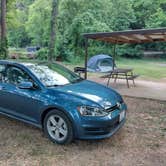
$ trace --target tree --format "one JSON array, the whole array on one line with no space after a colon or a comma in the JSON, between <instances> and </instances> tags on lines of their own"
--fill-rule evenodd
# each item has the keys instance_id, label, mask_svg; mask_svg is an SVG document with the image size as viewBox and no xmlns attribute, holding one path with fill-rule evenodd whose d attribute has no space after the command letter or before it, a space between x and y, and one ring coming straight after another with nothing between
<instances>
[{"instance_id":1,"label":"tree","mask_svg":"<svg viewBox=\"0 0 166 166\"><path fill-rule=\"evenodd\" d=\"M27 33L26 28L26 23L28 19L28 15L29 7L34 1L35 0L9 0L7 4L7 23L8 31L7 35L8 39L8 43L10 47L26 47L26 46L31 44L31 38L29 34Z\"/></svg>"},{"instance_id":2,"label":"tree","mask_svg":"<svg viewBox=\"0 0 166 166\"><path fill-rule=\"evenodd\" d=\"M25 47L28 45L37 45L41 46L45 58L47 57L49 51L49 60L53 59L54 54L60 59L79 59L84 56L83 45L84 44L82 34L89 32L114 31L131 29L152 28L166 27L166 5L165 0L101 0L60 0L7 0L7 34L9 46L16 47ZM102 42L95 42L89 41L90 46L89 51L90 55L101 53L111 53L110 46ZM125 45L121 47L118 47L119 53L124 54L128 51L131 55L132 49L137 50L133 53L133 57L140 47L140 45ZM163 44L156 45L148 44L142 44L142 50L155 48L164 48ZM38 57L43 56L40 53Z\"/></svg>"},{"instance_id":3,"label":"tree","mask_svg":"<svg viewBox=\"0 0 166 166\"><path fill-rule=\"evenodd\" d=\"M3 40L6 36L6 0L1 0L1 36Z\"/></svg>"},{"instance_id":4,"label":"tree","mask_svg":"<svg viewBox=\"0 0 166 166\"><path fill-rule=\"evenodd\" d=\"M53 58L54 53L55 49L56 33L56 25L58 12L58 8L59 0L53 0L52 3L52 10L51 14L50 29L50 39L49 46L48 59L51 61Z\"/></svg>"},{"instance_id":5,"label":"tree","mask_svg":"<svg viewBox=\"0 0 166 166\"><path fill-rule=\"evenodd\" d=\"M26 31L31 39L31 44L34 45L39 45L42 47L47 47L49 42L49 34L50 26L51 8L51 0L37 0L29 6L28 17L27 21L26 21L24 26L25 26Z\"/></svg>"},{"instance_id":6,"label":"tree","mask_svg":"<svg viewBox=\"0 0 166 166\"><path fill-rule=\"evenodd\" d=\"M135 22L135 18L134 9L133 11L131 0L110 0L112 1L112 5L110 11L108 16L107 14L107 18L109 21L108 23L112 30L114 31L125 30L130 29L130 25Z\"/></svg>"},{"instance_id":7,"label":"tree","mask_svg":"<svg viewBox=\"0 0 166 166\"><path fill-rule=\"evenodd\" d=\"M65 48L66 52L65 50L61 48L62 51L57 53L62 57L66 56L68 60L74 56L74 58L82 56L84 54L83 45L83 38L82 34L88 32L111 31L111 29L107 23L108 22L107 17L108 11L110 10L107 6L111 5L110 4L109 0L102 0L104 1L98 0L93 1L85 0L62 0L59 7L58 24L58 34L59 40L62 44L61 45ZM60 46L59 44L56 45Z\"/></svg>"},{"instance_id":8,"label":"tree","mask_svg":"<svg viewBox=\"0 0 166 166\"><path fill-rule=\"evenodd\" d=\"M136 0L133 0L132 3L132 8L133 8L136 19L135 22L133 22L131 26L133 30L134 29L141 29L146 27L146 24L149 19L151 16L152 15L156 12L159 6L158 5L160 0L138 0L140 1Z\"/></svg>"},{"instance_id":9,"label":"tree","mask_svg":"<svg viewBox=\"0 0 166 166\"><path fill-rule=\"evenodd\" d=\"M0 52L4 59L7 57L7 44L6 29L6 0L1 0L1 39L0 48Z\"/></svg>"}]
</instances>

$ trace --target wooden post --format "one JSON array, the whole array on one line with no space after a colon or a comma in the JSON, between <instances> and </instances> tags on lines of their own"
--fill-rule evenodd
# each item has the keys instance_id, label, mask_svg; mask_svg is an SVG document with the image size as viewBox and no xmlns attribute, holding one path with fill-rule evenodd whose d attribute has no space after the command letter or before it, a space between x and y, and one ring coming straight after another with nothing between
<instances>
[{"instance_id":1,"label":"wooden post","mask_svg":"<svg viewBox=\"0 0 166 166\"><path fill-rule=\"evenodd\" d=\"M86 37L85 42L85 73L84 78L87 79L87 67L88 53L88 39Z\"/></svg>"},{"instance_id":2,"label":"wooden post","mask_svg":"<svg viewBox=\"0 0 166 166\"><path fill-rule=\"evenodd\" d=\"M113 49L113 71L115 67L115 62L116 50L116 44L115 42Z\"/></svg>"}]
</instances>

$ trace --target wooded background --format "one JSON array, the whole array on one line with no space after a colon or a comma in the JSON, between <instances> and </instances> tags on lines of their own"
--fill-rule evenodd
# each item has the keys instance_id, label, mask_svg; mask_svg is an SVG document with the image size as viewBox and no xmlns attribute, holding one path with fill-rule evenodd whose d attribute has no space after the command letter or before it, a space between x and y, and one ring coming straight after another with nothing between
<instances>
[{"instance_id":1,"label":"wooded background","mask_svg":"<svg viewBox=\"0 0 166 166\"><path fill-rule=\"evenodd\" d=\"M24 48L28 46L39 46L42 48L39 52L39 59L44 59L48 56L52 58L57 57L62 60L72 59L76 57L80 57L84 55L83 49L84 45L84 40L81 33L94 32L107 32L132 29L157 28L162 27L166 27L166 0L58 0L7 0L7 9L6 13L7 25L7 32L5 36L1 32L1 55L4 53L3 46L8 40L8 47L20 48ZM138 45L140 44L128 45L124 44L117 47L117 53L122 56L133 57L141 57L144 50L156 50L166 51L166 43L153 43L151 44L146 44ZM91 47L89 51L90 55L101 53L111 54L112 50L110 44L98 42L90 42ZM3 14L4 4L6 0L1 0L1 15ZM1 27L3 23L3 20L1 16Z\"/></svg>"}]
</instances>

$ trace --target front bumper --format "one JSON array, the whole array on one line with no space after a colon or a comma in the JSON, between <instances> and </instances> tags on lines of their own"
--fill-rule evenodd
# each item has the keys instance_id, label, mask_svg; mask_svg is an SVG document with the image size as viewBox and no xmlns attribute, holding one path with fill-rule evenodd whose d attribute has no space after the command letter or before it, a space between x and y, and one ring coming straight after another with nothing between
<instances>
[{"instance_id":1,"label":"front bumper","mask_svg":"<svg viewBox=\"0 0 166 166\"><path fill-rule=\"evenodd\" d=\"M125 104L124 104L121 110L114 110L111 114L111 116L109 115L105 117L95 117L97 118L91 117L92 118L84 117L82 118L81 123L80 125L77 125L78 129L78 133L77 138L82 139L99 139L108 138L110 137L120 129L124 124L126 120L126 110L127 108ZM125 115L123 119L120 121L119 122L120 117L120 113L123 111L125 111Z\"/></svg>"},{"instance_id":2,"label":"front bumper","mask_svg":"<svg viewBox=\"0 0 166 166\"><path fill-rule=\"evenodd\" d=\"M100 129L97 131L90 131L86 132L78 138L83 139L101 139L108 138L115 134L124 124L126 120L125 118L122 122L115 126L114 125L111 129L110 127L106 128L106 130L101 129L100 131ZM109 129L111 130L108 130Z\"/></svg>"}]
</instances>

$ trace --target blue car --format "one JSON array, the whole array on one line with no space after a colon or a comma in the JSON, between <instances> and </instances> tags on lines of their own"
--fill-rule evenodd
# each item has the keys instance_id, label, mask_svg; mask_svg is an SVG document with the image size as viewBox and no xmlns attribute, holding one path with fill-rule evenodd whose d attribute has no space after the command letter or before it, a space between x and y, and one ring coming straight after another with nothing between
<instances>
[{"instance_id":1,"label":"blue car","mask_svg":"<svg viewBox=\"0 0 166 166\"><path fill-rule=\"evenodd\" d=\"M107 138L111 136L120 128L124 125L125 121L127 107L122 98L117 92L112 89L91 81L85 80L66 68L56 63L19 63L0 60L0 114L8 116L36 126L42 129L49 139L55 143L62 144L68 143L75 139L98 139Z\"/></svg>"}]
</instances>

